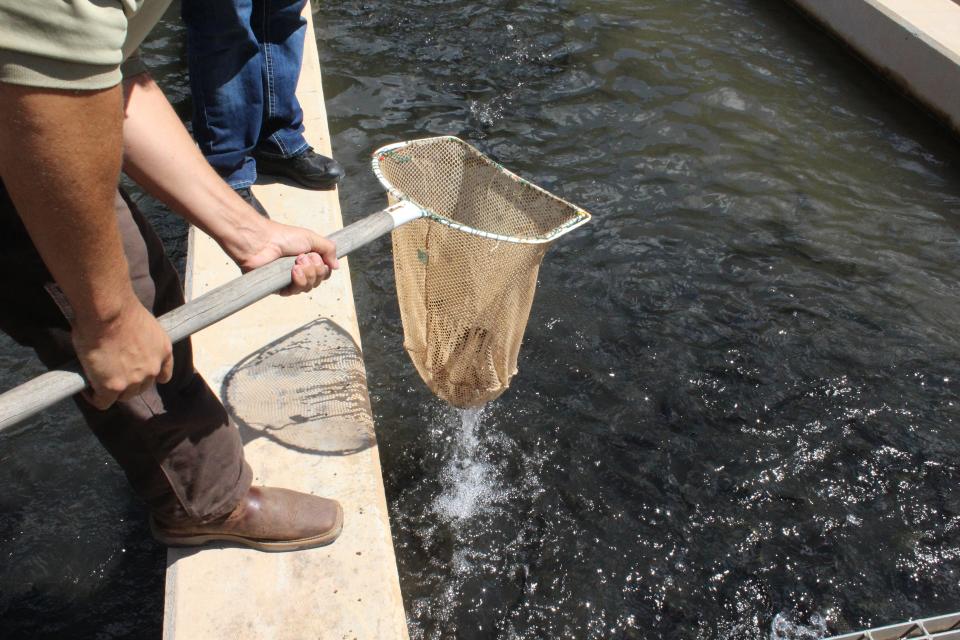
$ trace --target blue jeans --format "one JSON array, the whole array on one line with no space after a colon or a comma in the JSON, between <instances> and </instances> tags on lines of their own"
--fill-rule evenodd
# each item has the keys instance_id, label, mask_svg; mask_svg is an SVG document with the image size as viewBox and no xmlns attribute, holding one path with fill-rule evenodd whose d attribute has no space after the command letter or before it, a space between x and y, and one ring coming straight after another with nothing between
<instances>
[{"instance_id":1,"label":"blue jeans","mask_svg":"<svg viewBox=\"0 0 960 640\"><path fill-rule=\"evenodd\" d=\"M300 16L306 0L182 0L182 16L187 29L188 64L193 102L193 134L201 150L210 163L233 188L248 187L256 181L256 166L252 154L255 150L286 157L295 156L309 146L303 136L303 114L295 93L301 67L306 21Z\"/></svg>"}]
</instances>

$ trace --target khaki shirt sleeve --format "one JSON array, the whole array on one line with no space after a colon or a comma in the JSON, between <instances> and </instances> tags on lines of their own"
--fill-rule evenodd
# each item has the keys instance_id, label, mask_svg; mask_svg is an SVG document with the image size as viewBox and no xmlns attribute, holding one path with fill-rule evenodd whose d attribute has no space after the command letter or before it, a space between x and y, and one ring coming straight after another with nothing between
<instances>
[{"instance_id":1,"label":"khaki shirt sleeve","mask_svg":"<svg viewBox=\"0 0 960 640\"><path fill-rule=\"evenodd\" d=\"M136 49L150 30L162 16L171 0L0 0L0 82L48 88L83 90L94 90L108 88L119 83L122 77L121 66L126 54ZM135 73L144 71L141 61L129 65L129 71Z\"/></svg>"}]
</instances>

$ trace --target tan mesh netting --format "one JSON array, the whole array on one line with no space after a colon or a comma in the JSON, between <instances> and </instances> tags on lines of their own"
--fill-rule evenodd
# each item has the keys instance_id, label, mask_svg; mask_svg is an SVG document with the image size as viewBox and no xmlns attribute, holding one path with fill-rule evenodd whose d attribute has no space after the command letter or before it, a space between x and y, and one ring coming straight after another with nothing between
<instances>
[{"instance_id":1,"label":"tan mesh netting","mask_svg":"<svg viewBox=\"0 0 960 640\"><path fill-rule=\"evenodd\" d=\"M406 198L433 215L396 228L392 234L397 291L404 331L404 345L422 378L436 395L457 407L479 406L495 398L506 389L517 370L517 357L534 296L539 266L551 240L590 218L585 212L510 173L458 139L446 137L416 141L389 147L375 155L375 169L394 198Z\"/></svg>"}]
</instances>

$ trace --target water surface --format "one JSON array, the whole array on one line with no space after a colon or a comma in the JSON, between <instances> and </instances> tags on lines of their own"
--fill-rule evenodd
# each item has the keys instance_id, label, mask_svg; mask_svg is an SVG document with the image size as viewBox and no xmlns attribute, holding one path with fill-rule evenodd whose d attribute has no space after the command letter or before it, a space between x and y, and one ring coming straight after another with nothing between
<instances>
[{"instance_id":1,"label":"water surface","mask_svg":"<svg viewBox=\"0 0 960 640\"><path fill-rule=\"evenodd\" d=\"M462 417L431 399L404 358L387 248L356 255L352 264L401 577L414 638L805 637L960 609L957 393L960 252L956 146L945 133L784 4L755 1L637 2L611 1L340 3L320 4L318 33L335 148L351 174L341 197L348 217L377 208L383 199L366 166L369 150L395 140L449 133L461 136L521 174L596 213L594 223L562 239L546 258L517 376L511 391L476 416Z\"/></svg>"}]
</instances>

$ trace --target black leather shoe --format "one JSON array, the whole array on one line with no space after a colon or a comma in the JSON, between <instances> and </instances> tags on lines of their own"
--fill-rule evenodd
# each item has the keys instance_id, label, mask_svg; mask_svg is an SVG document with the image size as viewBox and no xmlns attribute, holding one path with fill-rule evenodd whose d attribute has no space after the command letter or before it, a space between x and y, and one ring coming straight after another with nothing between
<instances>
[{"instance_id":1,"label":"black leather shoe","mask_svg":"<svg viewBox=\"0 0 960 640\"><path fill-rule=\"evenodd\" d=\"M309 189L326 190L334 188L344 175L344 171L340 164L334 160L315 152L312 148L308 147L305 151L295 156L287 158L274 154L260 151L254 151L258 174L286 177Z\"/></svg>"},{"instance_id":2,"label":"black leather shoe","mask_svg":"<svg viewBox=\"0 0 960 640\"><path fill-rule=\"evenodd\" d=\"M243 188L235 189L235 192L260 214L269 220L270 217L266 210L252 192L251 187L245 187Z\"/></svg>"}]
</instances>

